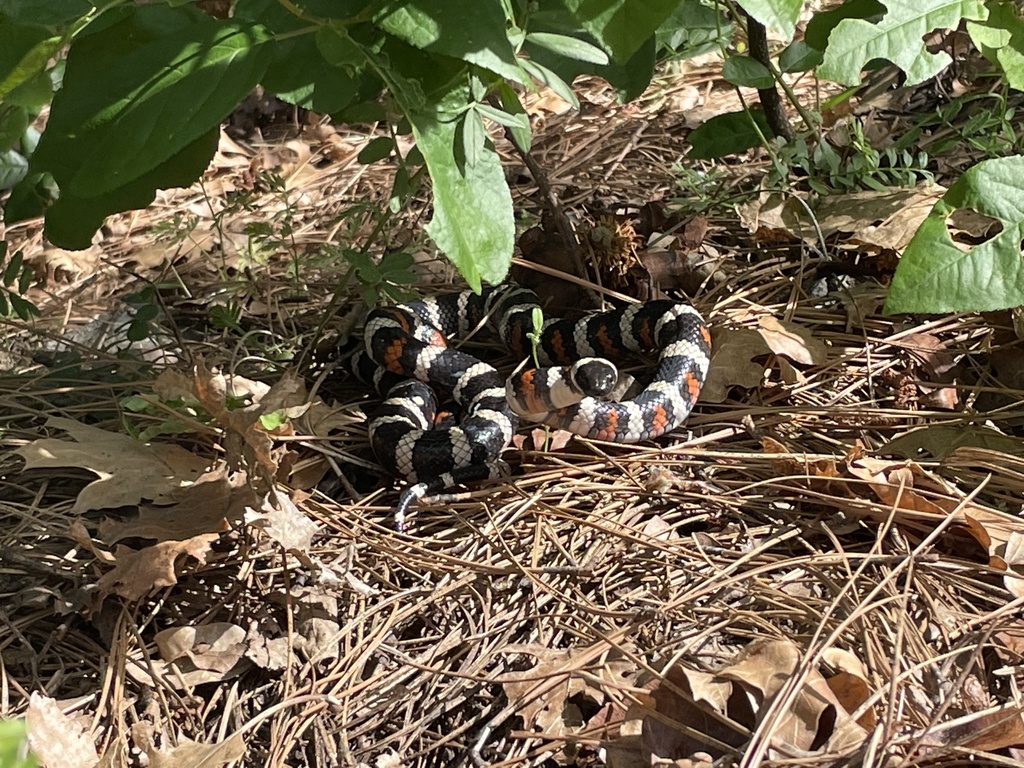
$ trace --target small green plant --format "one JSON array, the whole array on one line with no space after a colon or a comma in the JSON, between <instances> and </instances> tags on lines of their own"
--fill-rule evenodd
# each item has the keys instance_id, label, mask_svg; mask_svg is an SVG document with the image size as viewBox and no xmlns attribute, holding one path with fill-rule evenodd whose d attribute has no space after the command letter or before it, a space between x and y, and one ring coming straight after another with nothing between
<instances>
[{"instance_id":1,"label":"small green plant","mask_svg":"<svg viewBox=\"0 0 1024 768\"><path fill-rule=\"evenodd\" d=\"M126 336L129 341L136 342L148 338L152 331L152 322L160 315L160 309L157 299L156 288L152 285L147 285L141 290L124 298L125 303L135 308L135 314L127 329Z\"/></svg>"},{"instance_id":2,"label":"small green plant","mask_svg":"<svg viewBox=\"0 0 1024 768\"><path fill-rule=\"evenodd\" d=\"M8 247L6 242L0 241L0 310L0 317L10 317L15 316L24 321L39 315L39 310L34 304L23 297L34 277L32 270L24 262L22 250L17 250L7 259Z\"/></svg>"},{"instance_id":3,"label":"small green plant","mask_svg":"<svg viewBox=\"0 0 1024 768\"><path fill-rule=\"evenodd\" d=\"M1017 118L1018 109L1008 102L1005 88L989 93L965 95L937 105L932 113L916 117L910 130L897 138L893 146L898 150L923 145L927 146L932 155L939 156L952 152L962 152L964 145L987 158L998 157L1021 152L1024 148L1024 132L1020 132L1020 122Z\"/></svg>"},{"instance_id":4,"label":"small green plant","mask_svg":"<svg viewBox=\"0 0 1024 768\"><path fill-rule=\"evenodd\" d=\"M377 261L366 252L342 249L340 253L352 268L350 273L361 285L361 295L367 306L376 306L383 297L397 304L410 299L414 296L407 286L414 285L417 279L411 268L414 263L413 256L404 252L389 253Z\"/></svg>"},{"instance_id":5,"label":"small green plant","mask_svg":"<svg viewBox=\"0 0 1024 768\"><path fill-rule=\"evenodd\" d=\"M846 138L846 146L839 150L829 141L819 141L809 144L807 135L801 135L790 141L779 138L772 141L777 160L767 175L766 185L772 188L791 183L795 176L814 192L823 195L866 189L881 191L894 186L912 186L923 180L932 180L933 176L926 168L929 159L926 152L888 147L880 150L873 147L864 135L862 124L858 121L852 121Z\"/></svg>"},{"instance_id":6,"label":"small green plant","mask_svg":"<svg viewBox=\"0 0 1024 768\"><path fill-rule=\"evenodd\" d=\"M700 213L718 207L728 200L734 193L729 187L730 173L724 168L715 166L705 169L695 168L690 164L677 164L672 168L681 196L673 199L673 204L683 213Z\"/></svg>"},{"instance_id":7,"label":"small green plant","mask_svg":"<svg viewBox=\"0 0 1024 768\"><path fill-rule=\"evenodd\" d=\"M527 333L527 336L531 342L532 356L535 366L540 366L538 351L542 336L544 324L543 310L539 307L534 307L532 311L532 330Z\"/></svg>"}]
</instances>

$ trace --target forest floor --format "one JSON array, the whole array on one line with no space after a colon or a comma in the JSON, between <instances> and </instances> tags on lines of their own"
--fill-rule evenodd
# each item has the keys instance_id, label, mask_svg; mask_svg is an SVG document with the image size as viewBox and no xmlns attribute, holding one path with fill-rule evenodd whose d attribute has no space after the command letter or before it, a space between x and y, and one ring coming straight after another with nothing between
<instances>
[{"instance_id":1,"label":"forest floor","mask_svg":"<svg viewBox=\"0 0 1024 768\"><path fill-rule=\"evenodd\" d=\"M5 320L0 388L0 715L27 714L35 745L63 766L583 766L718 765L961 764L968 757L1014 766L1024 743L1021 696L1024 451L1024 330L1011 312L933 317L885 316L881 309L899 251L947 184L979 157L964 133L968 116L994 107L979 97L952 121L929 122L965 88L948 78L907 92L892 84L826 115L829 137L843 153L854 122L872 142L920 126L934 177L900 189L854 189L818 199L795 173L777 195L756 192L772 163L759 148L732 165L688 160L686 135L708 117L739 108L739 97L708 66L665 71L645 98L623 107L601 82L579 82L580 113L546 92L529 98L535 158L577 232L587 276L558 279L575 261L548 218L535 180L499 135L522 234L514 275L546 297L550 316L578 309L596 296L645 298L657 289L688 296L710 321L715 349L710 376L686 428L651 443L624 447L526 428L507 453L512 475L413 509L406 534L391 525L397 484L382 475L367 445L364 411L371 396L343 378L337 349L348 348L369 299L397 291L408 278L423 295L459 287L453 269L431 251L421 227L429 217L428 193L395 214L387 213L396 163L359 164L355 158L374 134L252 104L229 129L202 184L161 194L151 208L111 219L91 250L72 254L44 244L38 221L5 232L39 277L28 296L42 311L30 324ZM360 254L413 254L412 270L373 275ZM823 97L809 80L795 87L808 105ZM484 339L473 350L513 363Z\"/></svg>"}]
</instances>

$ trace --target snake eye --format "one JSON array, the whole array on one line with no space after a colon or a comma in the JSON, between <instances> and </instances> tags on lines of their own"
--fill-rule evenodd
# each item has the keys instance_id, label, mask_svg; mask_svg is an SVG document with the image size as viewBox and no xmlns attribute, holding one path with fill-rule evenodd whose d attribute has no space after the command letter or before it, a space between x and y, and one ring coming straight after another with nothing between
<instances>
[{"instance_id":1,"label":"snake eye","mask_svg":"<svg viewBox=\"0 0 1024 768\"><path fill-rule=\"evenodd\" d=\"M609 394L614 388L618 380L618 372L616 366L608 361L600 358L583 358L571 366L570 377L577 389L593 397L603 397Z\"/></svg>"}]
</instances>

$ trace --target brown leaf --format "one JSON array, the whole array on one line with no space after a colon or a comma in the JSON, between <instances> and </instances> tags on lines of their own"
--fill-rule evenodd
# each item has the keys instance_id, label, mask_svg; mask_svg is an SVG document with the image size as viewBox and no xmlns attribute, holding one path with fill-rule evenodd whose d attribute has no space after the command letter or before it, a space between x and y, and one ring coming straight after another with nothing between
<instances>
[{"instance_id":1,"label":"brown leaf","mask_svg":"<svg viewBox=\"0 0 1024 768\"><path fill-rule=\"evenodd\" d=\"M196 366L191 389L198 400L224 430L226 448L230 463L235 464L244 458L248 465L256 464L268 479L276 476L278 463L273 454L273 437L261 424L261 416L295 407L298 413L304 410L306 396L303 381L296 374L288 373L270 387L236 377L229 379L222 374L213 374L201 359ZM228 408L228 393L235 398L242 392L252 399L252 404L242 408Z\"/></svg>"},{"instance_id":2,"label":"brown leaf","mask_svg":"<svg viewBox=\"0 0 1024 768\"><path fill-rule=\"evenodd\" d=\"M153 638L165 663L186 659L190 660L196 669L225 673L237 664L248 648L244 643L246 632L244 628L229 622L215 622L196 626L174 627L157 633Z\"/></svg>"},{"instance_id":3,"label":"brown leaf","mask_svg":"<svg viewBox=\"0 0 1024 768\"><path fill-rule=\"evenodd\" d=\"M30 696L26 717L27 736L30 748L43 766L51 768L92 768L99 763L99 756L93 740L88 734L89 722L81 723L65 715L55 700L34 692Z\"/></svg>"},{"instance_id":4,"label":"brown leaf","mask_svg":"<svg viewBox=\"0 0 1024 768\"><path fill-rule=\"evenodd\" d=\"M251 508L246 509L244 519L246 524L261 529L273 540L282 546L286 551L308 555L312 544L312 538L318 531L318 526L300 510L286 493L276 490L272 492L278 506L273 505L270 494L265 497L259 511Z\"/></svg>"},{"instance_id":5,"label":"brown leaf","mask_svg":"<svg viewBox=\"0 0 1024 768\"><path fill-rule=\"evenodd\" d=\"M220 743L214 744L202 744L186 739L179 739L178 745L169 750L156 749L149 752L150 768L217 768L242 758L245 754L245 744L242 733L237 732Z\"/></svg>"},{"instance_id":6,"label":"brown leaf","mask_svg":"<svg viewBox=\"0 0 1024 768\"><path fill-rule=\"evenodd\" d=\"M782 321L770 315L758 316L759 333L772 352L804 365L824 365L828 360L827 346L812 335L811 331L788 321Z\"/></svg>"},{"instance_id":7,"label":"brown leaf","mask_svg":"<svg viewBox=\"0 0 1024 768\"><path fill-rule=\"evenodd\" d=\"M526 728L547 738L554 738L578 731L587 724L580 724L578 708L566 702L569 698L580 694L598 706L606 702L606 688L621 687L635 671L634 663L621 657L611 658L604 643L588 647L557 650L540 645L508 646L505 652L529 654L537 659L536 665L528 670L509 672L499 679L510 702L518 702L520 707L517 713L522 717ZM579 673L585 665L587 670L585 675Z\"/></svg>"},{"instance_id":8,"label":"brown leaf","mask_svg":"<svg viewBox=\"0 0 1024 768\"><path fill-rule=\"evenodd\" d=\"M924 734L922 740L922 752L929 753L934 747L939 751L953 747L975 751L991 751L1024 745L1024 706L1017 704L1007 704L984 711L971 713L937 727Z\"/></svg>"},{"instance_id":9,"label":"brown leaf","mask_svg":"<svg viewBox=\"0 0 1024 768\"><path fill-rule=\"evenodd\" d=\"M880 518L888 519L891 510L895 510L895 521L909 530L932 530L936 525L952 523L949 535L966 534L988 552L991 566L1004 569L1008 567L1004 559L1006 546L1012 534L1024 533L1024 522L1018 517L1004 513L970 502L965 502L956 490L912 461L894 462L862 457L848 463L847 468L853 476L867 481L870 489L887 508L877 513ZM848 511L859 516L876 514L859 506ZM1007 575L1008 581L1019 581L1017 575ZM927 498L915 488L932 493Z\"/></svg>"},{"instance_id":10,"label":"brown leaf","mask_svg":"<svg viewBox=\"0 0 1024 768\"><path fill-rule=\"evenodd\" d=\"M762 193L757 200L738 206L741 223L760 239L778 242L782 239L819 242L819 233L826 238L842 233L852 242L870 245L879 250L902 251L945 189L937 185L922 183L915 188L878 191L873 190L832 196L819 201L815 207L813 222L809 208L790 194Z\"/></svg>"},{"instance_id":11,"label":"brown leaf","mask_svg":"<svg viewBox=\"0 0 1024 768\"><path fill-rule=\"evenodd\" d=\"M847 713L852 715L871 695L867 672L862 662L850 652L836 648L828 648L822 654L822 661L838 671L826 678L826 682L838 701ZM857 718L857 723L866 730L870 731L876 724L875 710L869 709Z\"/></svg>"},{"instance_id":12,"label":"brown leaf","mask_svg":"<svg viewBox=\"0 0 1024 768\"><path fill-rule=\"evenodd\" d=\"M830 752L845 754L857 748L866 736L866 732L851 720L820 673L815 669L803 674L801 685L790 698L790 708L779 717L772 733L771 742L776 749L788 754L794 748L803 751L814 751L823 747ZM717 677L740 682L748 689L761 694L756 697L759 708L769 703L790 681L802 662L802 651L790 640L775 641L759 641L752 643L736 661L718 672Z\"/></svg>"},{"instance_id":13,"label":"brown leaf","mask_svg":"<svg viewBox=\"0 0 1024 768\"><path fill-rule=\"evenodd\" d=\"M56 467L74 467L87 469L100 478L90 483L80 493L71 512L78 514L95 509L107 509L136 504L145 499L156 501L169 500L175 492L197 479L206 469L208 462L173 444L158 444L146 445L128 436L81 424L69 419L51 416L47 421L47 427L64 430L75 442L49 438L33 441L15 451L25 459L25 469Z\"/></svg>"},{"instance_id":14,"label":"brown leaf","mask_svg":"<svg viewBox=\"0 0 1024 768\"><path fill-rule=\"evenodd\" d=\"M643 720L640 748L646 765L650 765L656 760L670 760L689 757L697 752L706 752L717 759L742 746L747 738L744 727L725 716L733 690L732 682L717 679L715 675L675 665L658 681L652 692L655 714L648 714Z\"/></svg>"},{"instance_id":15,"label":"brown leaf","mask_svg":"<svg viewBox=\"0 0 1024 768\"><path fill-rule=\"evenodd\" d=\"M700 395L702 402L719 403L726 401L729 388L736 385L750 390L761 385L764 375L764 364L753 361L756 357L768 355L771 351L760 334L748 329L725 329L715 333L710 369Z\"/></svg>"},{"instance_id":16,"label":"brown leaf","mask_svg":"<svg viewBox=\"0 0 1024 768\"><path fill-rule=\"evenodd\" d=\"M211 543L219 538L219 534L203 534L184 541L166 541L137 551L125 546L117 546L114 555L116 564L114 569L103 575L98 582L97 606L107 594L116 594L130 601L138 601L154 590L177 584L176 561L185 554L197 560L201 566L205 564Z\"/></svg>"},{"instance_id":17,"label":"brown leaf","mask_svg":"<svg viewBox=\"0 0 1024 768\"><path fill-rule=\"evenodd\" d=\"M126 538L150 538L159 541L180 541L205 533L223 533L241 520L245 508L255 503L256 498L243 473L234 473L229 477L224 469L220 468L202 476L192 485L173 493L173 503L168 506L142 506L137 517L124 521L105 519L99 526L99 536L108 546Z\"/></svg>"}]
</instances>

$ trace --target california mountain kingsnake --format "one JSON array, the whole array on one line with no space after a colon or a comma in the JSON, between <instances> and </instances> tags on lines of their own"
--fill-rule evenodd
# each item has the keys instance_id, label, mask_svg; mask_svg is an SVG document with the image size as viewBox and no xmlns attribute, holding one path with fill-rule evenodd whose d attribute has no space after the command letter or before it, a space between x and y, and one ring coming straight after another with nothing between
<instances>
[{"instance_id":1,"label":"california mountain kingsnake","mask_svg":"<svg viewBox=\"0 0 1024 768\"><path fill-rule=\"evenodd\" d=\"M697 399L710 363L710 334L700 314L688 304L667 300L657 300L591 315L578 321L547 320L536 352L541 363L574 367L575 383L565 382L566 368L540 368L523 371L506 382L496 369L471 355L446 347L446 337L465 334L486 320L496 327L503 342L522 359L531 354L530 334L538 298L531 290L507 284L476 294L470 291L446 294L372 312L365 327L365 344L371 360L384 371L411 378L392 387L369 427L371 445L386 470L410 481L396 509L395 525L402 530L406 508L415 500L461 482L498 475L501 453L518 428L519 415L586 437L621 443L633 443L662 435L685 421ZM615 360L627 352L659 350L659 364L650 384L633 400L612 403L584 394L606 394L616 375L615 367L597 357ZM433 430L437 401L431 386L448 393L465 411L460 426ZM564 404L583 396L575 405Z\"/></svg>"}]
</instances>

